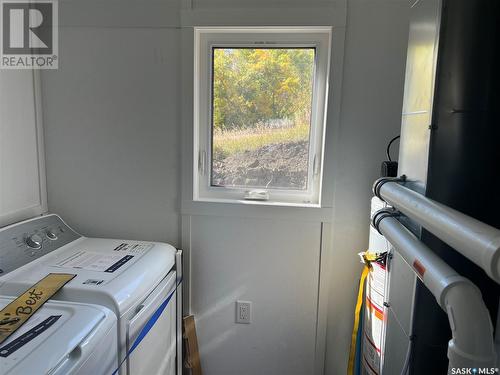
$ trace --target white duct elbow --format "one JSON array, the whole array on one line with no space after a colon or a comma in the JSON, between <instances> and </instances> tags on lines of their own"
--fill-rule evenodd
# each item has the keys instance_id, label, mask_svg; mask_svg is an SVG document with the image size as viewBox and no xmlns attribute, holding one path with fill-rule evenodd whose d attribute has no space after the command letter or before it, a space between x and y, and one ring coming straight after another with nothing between
<instances>
[{"instance_id":1,"label":"white duct elbow","mask_svg":"<svg viewBox=\"0 0 500 375\"><path fill-rule=\"evenodd\" d=\"M458 368L489 368L496 367L496 355L493 340L493 329L488 310L485 306L480 292L478 288L468 280L464 278L462 282L457 282L452 284L442 292L441 306L447 313L452 333L452 338L449 342L448 351L449 365L449 369Z\"/></svg>"}]
</instances>

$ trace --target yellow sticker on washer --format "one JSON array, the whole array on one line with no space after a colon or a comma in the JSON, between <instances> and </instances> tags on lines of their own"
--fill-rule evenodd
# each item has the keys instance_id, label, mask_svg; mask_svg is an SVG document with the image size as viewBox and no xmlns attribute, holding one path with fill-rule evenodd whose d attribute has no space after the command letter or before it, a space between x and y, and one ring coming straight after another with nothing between
<instances>
[{"instance_id":1,"label":"yellow sticker on washer","mask_svg":"<svg viewBox=\"0 0 500 375\"><path fill-rule=\"evenodd\" d=\"M29 289L6 306L0 312L0 344L4 341L29 319L39 308L67 283L75 277L75 274L51 273L29 288Z\"/></svg>"}]
</instances>

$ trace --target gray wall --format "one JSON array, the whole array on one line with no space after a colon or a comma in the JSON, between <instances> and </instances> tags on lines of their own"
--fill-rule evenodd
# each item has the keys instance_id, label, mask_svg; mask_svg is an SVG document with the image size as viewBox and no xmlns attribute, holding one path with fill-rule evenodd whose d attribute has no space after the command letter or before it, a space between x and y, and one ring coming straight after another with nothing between
<instances>
[{"instance_id":1,"label":"gray wall","mask_svg":"<svg viewBox=\"0 0 500 375\"><path fill-rule=\"evenodd\" d=\"M260 1L251 7L249 1L199 0L183 3L127 0L117 9L113 1L61 2L60 70L43 72L43 100L49 209L60 214L78 230L88 235L166 241L186 248L191 296L187 301L198 318L200 346L206 375L232 374L320 373L336 374L345 373L356 284L360 269L356 254L367 247L370 187L378 172L387 140L399 131L407 31L407 0L349 0L346 19L345 1L299 0ZM190 184L180 186L181 175L190 175L190 153L183 150L191 124L189 120L189 81L181 80L181 73L190 72L190 62L181 62L180 55L187 45L178 24L250 24L252 19L269 24L331 24L342 37L334 46L334 60L344 67L334 79L327 133L327 177L324 183L334 205L319 211L249 208L243 212L226 206L189 205ZM254 301L254 322L246 326L234 326L234 301L240 298Z\"/></svg>"},{"instance_id":2,"label":"gray wall","mask_svg":"<svg viewBox=\"0 0 500 375\"><path fill-rule=\"evenodd\" d=\"M325 374L346 374L347 354L349 349L356 293L361 267L357 253L367 249L371 187L374 181L379 175L380 161L385 159L385 146L392 136L399 134L403 93L409 13L407 1L371 1L351 0L348 5L340 129L337 137L334 188L334 218L333 229L334 253L331 271L326 363ZM397 155L397 146L392 155Z\"/></svg>"},{"instance_id":3,"label":"gray wall","mask_svg":"<svg viewBox=\"0 0 500 375\"><path fill-rule=\"evenodd\" d=\"M312 222L241 217L200 216L191 216L191 311L195 314L198 338L204 374L223 375L270 375L279 374L302 375L315 373L315 355L321 231L321 224ZM235 300L250 300L252 304L252 322L248 325L235 324Z\"/></svg>"},{"instance_id":4,"label":"gray wall","mask_svg":"<svg viewBox=\"0 0 500 375\"><path fill-rule=\"evenodd\" d=\"M142 5L149 13L135 9L135 1L127 0L118 10L113 2L91 3L84 7L81 2L60 2L60 62L58 71L43 71L42 81L49 210L62 215L77 231L92 236L98 236L166 241L179 245L180 158L179 93L179 31L169 17L178 18L178 6L172 2L171 7L158 7L156 2ZM157 24L157 14L161 11L166 15L162 24ZM135 10L138 17L128 16Z\"/></svg>"},{"instance_id":5,"label":"gray wall","mask_svg":"<svg viewBox=\"0 0 500 375\"><path fill-rule=\"evenodd\" d=\"M345 12L345 1L299 0L257 1L251 3L245 0L204 0L187 4L182 13L183 31L182 45L183 51L183 127L184 155L182 247L185 251L190 294L186 306L197 318L197 328L204 375L271 375L280 374L303 375L323 375L326 336L327 296L327 279L326 260L331 252L330 226L323 223L332 221L332 179L332 147L326 149L325 180L322 199L324 208L304 208L220 203L192 202L192 93L192 64L193 38L187 27L191 25L203 26L218 25L236 26L295 25L335 25L333 32L331 75L333 84L330 91L326 142L332 144L338 123L340 108ZM235 302L239 299L251 301L254 319L250 325L235 324Z\"/></svg>"}]
</instances>

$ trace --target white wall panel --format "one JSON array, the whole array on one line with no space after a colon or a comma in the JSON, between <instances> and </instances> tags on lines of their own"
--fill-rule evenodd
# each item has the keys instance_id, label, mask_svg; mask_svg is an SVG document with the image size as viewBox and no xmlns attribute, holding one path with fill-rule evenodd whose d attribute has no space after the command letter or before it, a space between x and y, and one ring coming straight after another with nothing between
<instances>
[{"instance_id":1,"label":"white wall panel","mask_svg":"<svg viewBox=\"0 0 500 375\"><path fill-rule=\"evenodd\" d=\"M38 75L29 70L0 70L0 227L18 221L38 215L46 211L46 201L43 142L43 131L39 108L39 83Z\"/></svg>"},{"instance_id":2,"label":"white wall panel","mask_svg":"<svg viewBox=\"0 0 500 375\"><path fill-rule=\"evenodd\" d=\"M183 136L183 187L182 191L183 235L182 244L186 257L190 259L190 296L186 307L199 320L198 333L204 373L210 375L245 375L264 374L323 375L326 328L326 312L328 305L328 272L326 260L331 256L332 247L329 224L326 232L321 233L322 222L332 222L332 180L331 155L326 155L323 209L272 206L192 202L192 140L193 34L188 25L204 26L209 25L334 25L331 76L335 84L330 91L329 102L332 111L327 126L326 142L331 143L338 125L340 103L345 17L345 1L333 1L329 4L295 0L265 3L237 2L223 4L213 0L204 3L185 1L181 16L183 28L182 35L183 56L182 60ZM235 324L235 302L237 298L253 300L254 317L259 321L246 326Z\"/></svg>"},{"instance_id":3,"label":"white wall panel","mask_svg":"<svg viewBox=\"0 0 500 375\"><path fill-rule=\"evenodd\" d=\"M371 188L380 171L380 162L386 158L385 149L388 141L400 132L409 14L409 3L405 0L379 0L375 1L359 0L350 0L348 9L340 126L334 147L334 193L333 251L332 256L325 374L334 375L346 373L357 287L362 267L356 254L367 249L370 220L370 208ZM392 155L398 155L395 147Z\"/></svg>"},{"instance_id":4,"label":"white wall panel","mask_svg":"<svg viewBox=\"0 0 500 375\"><path fill-rule=\"evenodd\" d=\"M179 12L181 0L59 0L59 25L64 27L71 26L115 27L133 27L154 28L179 26L180 22Z\"/></svg>"},{"instance_id":5,"label":"white wall panel","mask_svg":"<svg viewBox=\"0 0 500 375\"><path fill-rule=\"evenodd\" d=\"M192 0L192 5L193 9L202 8L268 8L291 7L304 7L304 0L254 0L250 1L246 0ZM333 0L308 0L309 7L331 7L337 1Z\"/></svg>"},{"instance_id":6,"label":"white wall panel","mask_svg":"<svg viewBox=\"0 0 500 375\"><path fill-rule=\"evenodd\" d=\"M43 72L43 86L48 192L49 210L60 214L79 231L92 236L132 238L167 241L175 245L179 242L179 120L179 83L178 79L179 61L179 31L175 29L137 28L96 28L79 27L60 29L60 70Z\"/></svg>"},{"instance_id":7,"label":"white wall panel","mask_svg":"<svg viewBox=\"0 0 500 375\"><path fill-rule=\"evenodd\" d=\"M273 375L277 374L300 375L313 374L316 333L321 227L321 223L305 223L294 221L247 218L234 218L206 216L192 216L191 221L191 312L195 314L204 375ZM252 323L248 325L235 323L235 300L252 300Z\"/></svg>"}]
</instances>

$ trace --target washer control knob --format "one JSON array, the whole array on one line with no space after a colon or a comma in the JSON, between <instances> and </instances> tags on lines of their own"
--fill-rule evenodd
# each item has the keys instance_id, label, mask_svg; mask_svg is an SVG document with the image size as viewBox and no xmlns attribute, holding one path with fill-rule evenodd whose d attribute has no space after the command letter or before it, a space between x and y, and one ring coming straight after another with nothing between
<instances>
[{"instance_id":1,"label":"washer control knob","mask_svg":"<svg viewBox=\"0 0 500 375\"><path fill-rule=\"evenodd\" d=\"M53 240L57 240L58 238L58 237L56 233L53 229L49 229L46 231L46 235L48 239Z\"/></svg>"},{"instance_id":2,"label":"washer control knob","mask_svg":"<svg viewBox=\"0 0 500 375\"><path fill-rule=\"evenodd\" d=\"M26 238L26 244L31 248L35 249L39 249L43 246L42 245L43 240L41 236L37 234L34 234Z\"/></svg>"}]
</instances>

